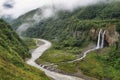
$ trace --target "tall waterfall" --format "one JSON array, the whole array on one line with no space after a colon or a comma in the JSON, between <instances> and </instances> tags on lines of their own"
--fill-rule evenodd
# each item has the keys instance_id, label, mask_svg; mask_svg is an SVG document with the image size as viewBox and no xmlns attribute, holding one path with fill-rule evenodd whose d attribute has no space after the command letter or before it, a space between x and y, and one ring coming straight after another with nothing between
<instances>
[{"instance_id":1,"label":"tall waterfall","mask_svg":"<svg viewBox=\"0 0 120 80\"><path fill-rule=\"evenodd\" d=\"M102 34L102 30L101 28L98 34L97 46L94 48L88 50L84 52L82 57L74 60L72 61L67 62L70 63L81 60L85 58L87 54L88 53L95 50L99 49L104 47L104 40L105 32L106 32L105 30ZM102 35L102 42L101 39L101 33Z\"/></svg>"},{"instance_id":2,"label":"tall waterfall","mask_svg":"<svg viewBox=\"0 0 120 80\"><path fill-rule=\"evenodd\" d=\"M104 31L102 35L102 37L101 48L105 47L104 46L104 39L106 31Z\"/></svg>"},{"instance_id":3,"label":"tall waterfall","mask_svg":"<svg viewBox=\"0 0 120 80\"><path fill-rule=\"evenodd\" d=\"M96 49L99 49L100 47L100 41L102 29L101 28L98 35L98 39Z\"/></svg>"}]
</instances>

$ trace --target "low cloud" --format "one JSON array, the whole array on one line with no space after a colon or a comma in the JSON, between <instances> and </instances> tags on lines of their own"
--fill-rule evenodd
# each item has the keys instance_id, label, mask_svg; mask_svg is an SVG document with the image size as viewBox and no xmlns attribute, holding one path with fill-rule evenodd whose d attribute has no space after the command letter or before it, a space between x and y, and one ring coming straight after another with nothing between
<instances>
[{"instance_id":1,"label":"low cloud","mask_svg":"<svg viewBox=\"0 0 120 80\"><path fill-rule=\"evenodd\" d=\"M0 11L2 11L2 13L0 13L1 16L4 16L9 15L14 18L16 18L23 14L25 14L25 13L35 9L38 8L43 8L45 6L49 6L49 8L43 11L45 12L42 13L47 14L48 17L52 15L53 15L53 13L51 9L54 7L56 8L54 9L61 10L67 10L72 11L77 8L82 6L86 6L88 5L97 3L99 1L106 1L104 0L0 0ZM10 7L10 9L6 9L5 6L2 5L7 4L7 7Z\"/></svg>"}]
</instances>

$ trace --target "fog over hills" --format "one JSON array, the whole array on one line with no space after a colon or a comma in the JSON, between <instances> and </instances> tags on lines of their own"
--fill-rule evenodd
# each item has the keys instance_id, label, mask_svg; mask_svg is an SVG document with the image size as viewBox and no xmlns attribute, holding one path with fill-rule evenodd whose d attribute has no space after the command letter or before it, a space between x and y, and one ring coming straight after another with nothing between
<instances>
[{"instance_id":1,"label":"fog over hills","mask_svg":"<svg viewBox=\"0 0 120 80\"><path fill-rule=\"evenodd\" d=\"M46 11L46 12L51 14L51 10L53 7L57 10L67 10L72 11L77 8L80 7L89 5L94 4L100 2L108 2L113 0L24 0L25 1L17 0L0 0L0 12L1 10L0 16L9 16L13 18L15 18L19 17L19 16L24 14L32 10L39 8L43 8L45 6L49 6L50 8L50 10ZM114 0L115 1L117 0Z\"/></svg>"}]
</instances>

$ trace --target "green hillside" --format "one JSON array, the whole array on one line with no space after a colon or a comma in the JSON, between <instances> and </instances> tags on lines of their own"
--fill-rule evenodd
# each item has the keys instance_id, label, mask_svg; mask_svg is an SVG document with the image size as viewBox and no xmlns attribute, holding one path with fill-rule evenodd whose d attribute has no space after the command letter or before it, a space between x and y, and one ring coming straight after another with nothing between
<instances>
[{"instance_id":1,"label":"green hillside","mask_svg":"<svg viewBox=\"0 0 120 80\"><path fill-rule=\"evenodd\" d=\"M97 34L94 39L91 39L89 33L89 31L92 27L96 29L99 28L104 28L110 25L111 24L115 24L117 26L117 30L118 32L120 31L119 27L120 23L120 11L119 6L120 8L120 2L113 2L111 3L102 3L94 5L91 5L86 7L80 8L71 13L66 11L59 11L58 14L58 18L54 19L55 18L50 18L46 20L42 20L42 21L38 23L33 25L34 27L29 28L26 32L23 33L24 36L34 37L38 37L50 40L54 42L54 43L58 43L59 47L68 46L68 47L72 45L73 46L77 47L78 46L84 46L85 44L87 45L89 41L95 42L97 37L96 38ZM30 12L19 18L18 19L19 22L30 22L28 21L24 21L22 20L27 20L27 17L24 16L28 14L30 17L31 12Z\"/></svg>"},{"instance_id":2,"label":"green hillside","mask_svg":"<svg viewBox=\"0 0 120 80\"><path fill-rule=\"evenodd\" d=\"M35 68L28 65L24 62L25 60L25 58L30 58L30 54L28 53L29 49L27 47L24 43L13 30L10 26L9 24L8 24L4 21L0 19L0 80L49 80L48 76L47 78L46 76L43 72Z\"/></svg>"}]
</instances>

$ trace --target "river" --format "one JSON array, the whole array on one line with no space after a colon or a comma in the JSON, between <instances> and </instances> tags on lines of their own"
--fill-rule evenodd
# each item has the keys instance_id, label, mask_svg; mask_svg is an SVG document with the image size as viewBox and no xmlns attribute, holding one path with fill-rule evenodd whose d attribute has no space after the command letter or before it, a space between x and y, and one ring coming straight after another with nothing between
<instances>
[{"instance_id":1,"label":"river","mask_svg":"<svg viewBox=\"0 0 120 80\"><path fill-rule=\"evenodd\" d=\"M42 41L45 43L42 45L38 45L38 47L31 53L32 57L28 60L25 62L28 64L35 67L40 69L40 70L44 71L46 75L54 79L55 80L84 80L84 79L72 76L59 73L48 70L44 68L40 65L39 65L34 61L37 59L48 49L51 47L51 43L49 41L41 39L37 39L38 41Z\"/></svg>"}]
</instances>

